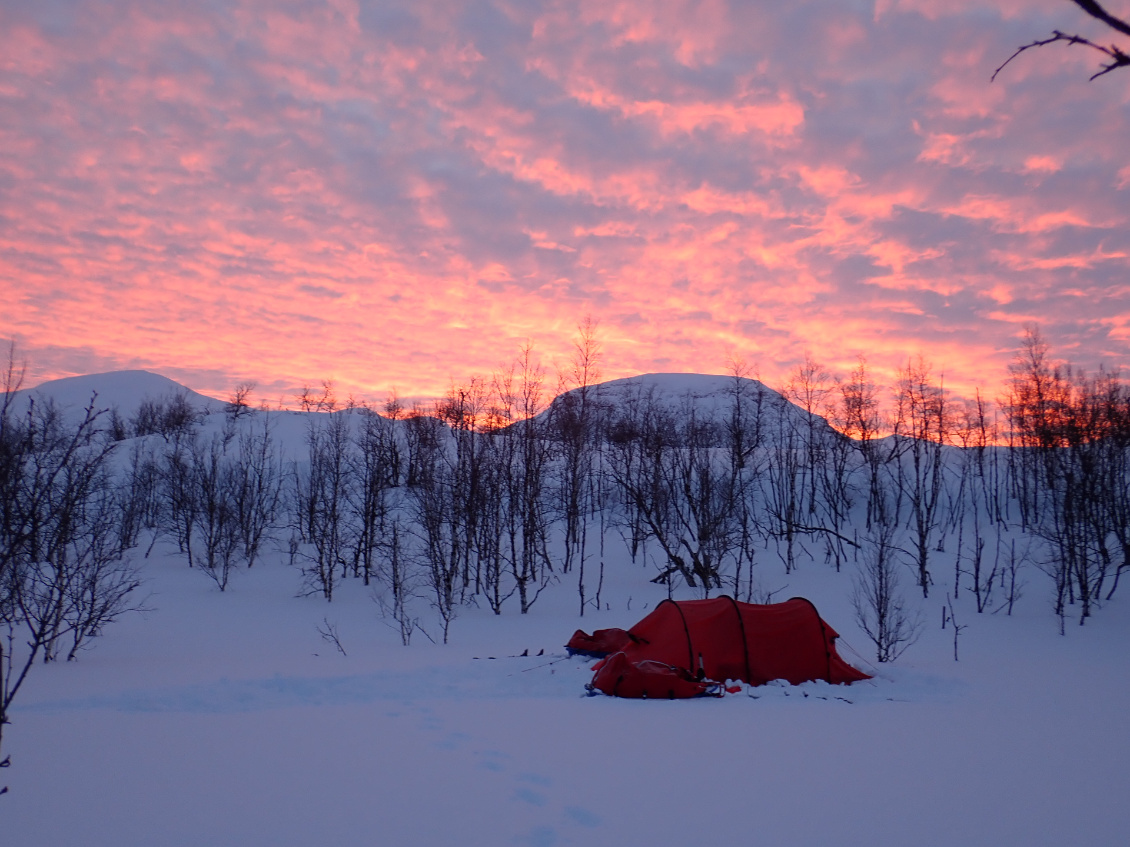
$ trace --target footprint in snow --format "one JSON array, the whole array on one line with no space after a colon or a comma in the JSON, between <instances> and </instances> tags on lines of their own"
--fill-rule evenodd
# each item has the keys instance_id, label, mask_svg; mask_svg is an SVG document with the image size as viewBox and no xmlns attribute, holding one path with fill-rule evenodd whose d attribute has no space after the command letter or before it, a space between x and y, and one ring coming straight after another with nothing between
<instances>
[{"instance_id":1,"label":"footprint in snow","mask_svg":"<svg viewBox=\"0 0 1130 847\"><path fill-rule=\"evenodd\" d=\"M567 806L564 810L565 817L572 822L588 828L594 828L601 825L602 819L597 815L589 810L575 806Z\"/></svg>"},{"instance_id":2,"label":"footprint in snow","mask_svg":"<svg viewBox=\"0 0 1130 847\"><path fill-rule=\"evenodd\" d=\"M475 755L479 758L478 767L487 770L498 773L503 772L506 768L504 761L510 758L508 754L495 750L489 750L487 751L477 751Z\"/></svg>"},{"instance_id":3,"label":"footprint in snow","mask_svg":"<svg viewBox=\"0 0 1130 847\"><path fill-rule=\"evenodd\" d=\"M515 798L533 806L542 807L547 804L548 798L543 794L528 788L518 788L515 792Z\"/></svg>"}]
</instances>

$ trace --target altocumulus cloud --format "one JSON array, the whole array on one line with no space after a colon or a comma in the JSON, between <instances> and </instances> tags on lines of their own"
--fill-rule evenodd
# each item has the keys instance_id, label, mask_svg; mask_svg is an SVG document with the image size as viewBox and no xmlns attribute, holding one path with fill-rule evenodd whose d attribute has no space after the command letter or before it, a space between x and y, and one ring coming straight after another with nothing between
<instances>
[{"instance_id":1,"label":"altocumulus cloud","mask_svg":"<svg viewBox=\"0 0 1130 847\"><path fill-rule=\"evenodd\" d=\"M0 5L0 335L17 339L39 379L113 365L176 371L200 389L220 391L249 376L270 391L333 376L344 391L438 394L450 376L489 371L531 337L547 360L566 355L577 323L588 313L601 320L607 377L662 368L718 372L732 351L759 365L763 378L780 379L808 353L835 369L848 370L860 352L886 374L921 352L960 390L998 385L1024 322L1038 321L1051 341L1083 365L1124 362L1130 344L1127 89L1117 74L1088 85L1093 59L1082 51L1045 49L1020 58L990 85L991 72L1016 46L1059 28L1106 38L1063 0L993 3L908 0L799 2L502 0L213 0L204 3L60 1Z\"/></svg>"}]
</instances>

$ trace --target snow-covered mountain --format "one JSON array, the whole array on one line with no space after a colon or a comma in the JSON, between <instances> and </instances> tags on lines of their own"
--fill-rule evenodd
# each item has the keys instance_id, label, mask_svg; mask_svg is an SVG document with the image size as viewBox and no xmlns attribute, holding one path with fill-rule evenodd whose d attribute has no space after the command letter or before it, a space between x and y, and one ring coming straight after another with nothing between
<instances>
[{"instance_id":1,"label":"snow-covered mountain","mask_svg":"<svg viewBox=\"0 0 1130 847\"><path fill-rule=\"evenodd\" d=\"M16 403L32 399L39 403L50 400L69 417L81 416L88 405L93 401L96 410L115 410L122 419L130 419L144 401L165 401L174 396L181 396L200 412L209 413L221 411L225 405L222 401L198 393L165 376L142 370L124 370L65 378L49 381L17 393Z\"/></svg>"},{"instance_id":2,"label":"snow-covered mountain","mask_svg":"<svg viewBox=\"0 0 1130 847\"><path fill-rule=\"evenodd\" d=\"M721 425L729 421L736 403L741 402L748 427L752 425L755 416L759 415L763 432L771 436L784 430L801 431L811 426L818 432L833 432L824 417L807 412L758 380L733 376L680 373L650 373L599 383L587 388L588 398L597 405L602 414L615 418L642 403L653 402L677 417L693 414L699 422L707 421ZM582 389L574 389L555 398L551 407L577 400Z\"/></svg>"},{"instance_id":3,"label":"snow-covered mountain","mask_svg":"<svg viewBox=\"0 0 1130 847\"><path fill-rule=\"evenodd\" d=\"M614 419L641 402L653 401L676 416L693 413L698 420L721 424L729 419L736 399L740 397L748 416L760 409L764 433L773 434L785 426L798 431L813 424L818 430L832 432L824 418L810 414L758 380L728 376L685 373L650 373L595 384L586 389L602 415ZM165 376L142 370L125 370L53 380L19 392L19 396L52 401L69 416L81 415L93 398L97 410L115 410L123 420L129 420L146 400L164 401L174 396L182 396L197 410L208 414L223 411L225 403L215 398L201 394ZM550 408L577 398L581 389L574 389L555 398L550 404Z\"/></svg>"}]
</instances>

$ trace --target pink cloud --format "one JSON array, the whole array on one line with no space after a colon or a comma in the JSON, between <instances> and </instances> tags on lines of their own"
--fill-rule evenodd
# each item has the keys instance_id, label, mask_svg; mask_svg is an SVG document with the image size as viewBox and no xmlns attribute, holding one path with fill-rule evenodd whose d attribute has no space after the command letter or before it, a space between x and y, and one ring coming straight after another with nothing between
<instances>
[{"instance_id":1,"label":"pink cloud","mask_svg":"<svg viewBox=\"0 0 1130 847\"><path fill-rule=\"evenodd\" d=\"M81 0L52 20L29 7L0 14L0 104L0 336L17 337L42 378L115 363L200 375L194 387L219 392L248 377L277 392L332 376L343 393L437 395L453 377L489 372L531 338L548 362L567 358L576 323L589 312L601 320L608 377L655 369L720 371L731 351L743 354L770 382L781 380L807 352L846 372L861 352L884 374L921 351L957 390L1000 383L1022 322L1034 320L1085 365L1126 362L1130 344L1124 280L1129 252L1124 89L1086 83L1071 51L1030 53L990 85L990 73L1020 42L1043 34L1064 4L887 2L865 11L827 0L804 4L589 2L235 2L218 6Z\"/></svg>"}]
</instances>

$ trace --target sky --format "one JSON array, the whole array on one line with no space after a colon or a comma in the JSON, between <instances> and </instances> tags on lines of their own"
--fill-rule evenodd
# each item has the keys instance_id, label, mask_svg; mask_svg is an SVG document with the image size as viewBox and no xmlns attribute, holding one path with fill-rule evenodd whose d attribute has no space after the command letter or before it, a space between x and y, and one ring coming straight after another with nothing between
<instances>
[{"instance_id":1,"label":"sky","mask_svg":"<svg viewBox=\"0 0 1130 847\"><path fill-rule=\"evenodd\" d=\"M567 365L580 322L596 321L605 379L661 370L722 373L739 358L771 385L780 385L806 356L845 376L863 354L881 383L919 354L956 393L998 392L1025 325L1038 324L1057 355L1086 367L1130 365L1130 109L1130 70L1088 81L1102 58L1091 50L1054 45L1022 54L991 83L992 72L1019 46L1060 29L1109 43L1109 35L1066 0L818 0L796 3L682 0L0 0L0 333L28 363L28 382L127 368L151 369L218 397L248 379L273 403L303 385L334 379L339 395L426 397L513 360L528 341L550 371ZM1110 0L1112 13L1130 15L1130 2Z\"/></svg>"}]
</instances>

